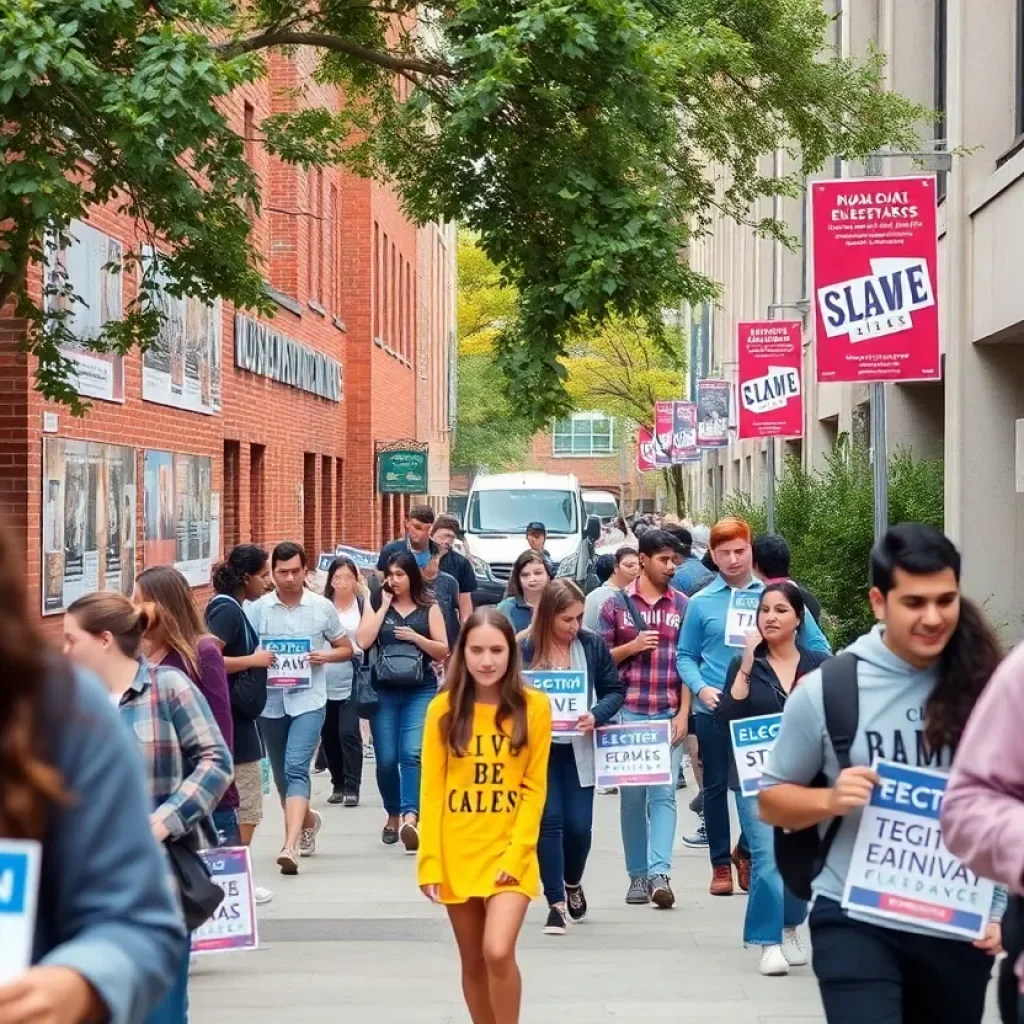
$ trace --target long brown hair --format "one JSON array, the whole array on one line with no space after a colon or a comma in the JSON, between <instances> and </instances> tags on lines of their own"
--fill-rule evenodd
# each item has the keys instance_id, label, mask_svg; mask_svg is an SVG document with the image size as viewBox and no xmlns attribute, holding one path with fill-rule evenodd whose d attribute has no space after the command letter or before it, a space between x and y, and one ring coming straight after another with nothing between
<instances>
[{"instance_id":1,"label":"long brown hair","mask_svg":"<svg viewBox=\"0 0 1024 1024\"><path fill-rule=\"evenodd\" d=\"M45 834L49 808L66 799L62 776L52 762L52 754L47 745L44 717L47 671L47 643L28 614L28 601L24 579L23 555L5 526L0 526L0 638L0 670L4 674L0 689L0 838L41 840Z\"/></svg>"},{"instance_id":2,"label":"long brown hair","mask_svg":"<svg viewBox=\"0 0 1024 1024\"><path fill-rule=\"evenodd\" d=\"M514 564L506 589L506 597L525 599L520 578L523 568L532 563L537 563L544 568L550 582L552 577L550 565L541 553L533 549L528 549L518 556Z\"/></svg>"},{"instance_id":3,"label":"long brown hair","mask_svg":"<svg viewBox=\"0 0 1024 1024\"><path fill-rule=\"evenodd\" d=\"M555 617L574 603L585 603L584 595L576 583L568 579L559 578L547 584L542 593L527 634L533 649L531 669L553 668L554 632Z\"/></svg>"},{"instance_id":4,"label":"long brown hair","mask_svg":"<svg viewBox=\"0 0 1024 1024\"><path fill-rule=\"evenodd\" d=\"M180 655L194 680L199 680L201 672L197 650L199 641L207 634L188 583L179 571L169 566L156 566L146 570L137 577L136 584L146 604L150 619L149 630Z\"/></svg>"},{"instance_id":5,"label":"long brown hair","mask_svg":"<svg viewBox=\"0 0 1024 1024\"><path fill-rule=\"evenodd\" d=\"M466 756L472 735L475 704L475 684L466 666L465 651L469 637L476 628L490 626L502 632L509 651L508 667L499 685L500 696L496 714L496 724L499 732L509 738L511 753L516 754L528 743L527 707L518 649L513 628L507 617L493 606L482 606L472 614L462 629L446 675L445 689L449 696L449 708L439 721L443 741L456 756Z\"/></svg>"}]
</instances>

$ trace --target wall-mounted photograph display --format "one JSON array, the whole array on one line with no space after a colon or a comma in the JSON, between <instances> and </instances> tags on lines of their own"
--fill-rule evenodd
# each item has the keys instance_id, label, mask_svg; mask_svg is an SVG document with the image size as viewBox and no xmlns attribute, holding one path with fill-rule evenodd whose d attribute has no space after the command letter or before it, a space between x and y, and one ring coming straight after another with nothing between
<instances>
[{"instance_id":1,"label":"wall-mounted photograph display","mask_svg":"<svg viewBox=\"0 0 1024 1024\"><path fill-rule=\"evenodd\" d=\"M136 452L132 448L52 437L43 438L42 509L42 614L58 614L79 597L94 590L112 590L131 595L135 578Z\"/></svg>"},{"instance_id":2,"label":"wall-mounted photograph display","mask_svg":"<svg viewBox=\"0 0 1024 1024\"><path fill-rule=\"evenodd\" d=\"M219 553L213 549L219 545L213 514L211 458L207 457L162 451L146 450L144 458L144 566L172 565L184 575L192 587L209 583L212 559Z\"/></svg>"}]
</instances>

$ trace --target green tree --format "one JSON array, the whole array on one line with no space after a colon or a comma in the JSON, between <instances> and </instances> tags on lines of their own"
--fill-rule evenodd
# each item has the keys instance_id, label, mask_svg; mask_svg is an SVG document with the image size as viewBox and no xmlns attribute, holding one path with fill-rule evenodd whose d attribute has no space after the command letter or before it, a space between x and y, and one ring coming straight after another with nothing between
<instances>
[{"instance_id":1,"label":"green tree","mask_svg":"<svg viewBox=\"0 0 1024 1024\"><path fill-rule=\"evenodd\" d=\"M831 22L817 0L426 0L5 0L0 18L0 302L14 295L33 328L29 346L39 358L38 385L48 396L71 399L58 349L65 313L47 317L34 303L25 271L43 260L47 229L60 233L97 204L114 200L169 249L162 268L176 290L206 297L220 294L243 307L268 307L250 236L246 205L259 202L241 141L226 123L218 102L233 89L265 74L267 54L304 46L318 53L317 78L342 86L348 101L340 108L276 113L258 127L267 149L297 163L338 162L394 182L413 218L458 220L479 234L481 247L517 288L518 304L495 345L511 401L541 425L570 406L559 363L579 322L640 317L655 340L668 346L660 310L710 298L716 288L679 256L717 208L746 221L760 196L797 193L804 177L834 155L850 160L884 145L910 147L922 109L881 88L882 56L840 60L826 45ZM160 319L147 305L156 270L143 276L141 302L94 344L124 348L153 339ZM761 176L759 158L780 148L798 157L793 175L780 180ZM781 237L782 225L764 219L759 229Z\"/></svg>"}]
</instances>

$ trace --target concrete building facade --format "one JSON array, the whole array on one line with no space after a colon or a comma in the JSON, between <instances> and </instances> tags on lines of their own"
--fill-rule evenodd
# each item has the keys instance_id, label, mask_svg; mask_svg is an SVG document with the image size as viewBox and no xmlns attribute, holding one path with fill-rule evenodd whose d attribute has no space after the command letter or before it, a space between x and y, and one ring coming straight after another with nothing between
<instances>
[{"instance_id":1,"label":"concrete building facade","mask_svg":"<svg viewBox=\"0 0 1024 1024\"><path fill-rule=\"evenodd\" d=\"M944 372L942 382L886 385L888 449L905 446L920 455L945 457L945 527L964 552L964 585L1011 638L1024 635L1024 290L1015 278L1024 256L1024 5L1017 0L824 0L834 18L834 44L844 55L863 54L872 44L888 55L887 86L939 112L938 122L922 126L923 150L962 150L939 183L939 294ZM800 200L763 201L757 216L780 215L803 244L796 252L754 236L750 231L724 219L690 249L693 265L723 285L719 305L689 312L692 375L736 379L736 323L771 316L804 319L805 433L801 440L775 442L778 472L786 455L798 457L806 468L818 467L841 432L870 443L870 393L866 385L816 384L811 315L805 312L811 294L807 205ZM692 505L710 510L732 490L764 495L767 469L766 442L743 441L708 456L690 474ZM883 175L915 173L907 159L887 158L880 163ZM858 176L865 168L837 163L822 170L821 177ZM763 172L789 170L781 153L764 159Z\"/></svg>"}]
</instances>

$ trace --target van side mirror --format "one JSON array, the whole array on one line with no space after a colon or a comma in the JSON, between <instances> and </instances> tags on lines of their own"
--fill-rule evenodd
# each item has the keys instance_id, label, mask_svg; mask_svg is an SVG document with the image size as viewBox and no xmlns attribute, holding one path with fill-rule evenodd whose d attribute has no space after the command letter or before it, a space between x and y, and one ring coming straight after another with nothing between
<instances>
[{"instance_id":1,"label":"van side mirror","mask_svg":"<svg viewBox=\"0 0 1024 1024\"><path fill-rule=\"evenodd\" d=\"M586 538L594 544L600 539L602 532L601 520L595 516L590 516L587 521L585 533Z\"/></svg>"}]
</instances>

